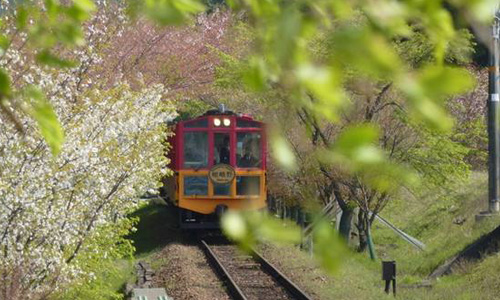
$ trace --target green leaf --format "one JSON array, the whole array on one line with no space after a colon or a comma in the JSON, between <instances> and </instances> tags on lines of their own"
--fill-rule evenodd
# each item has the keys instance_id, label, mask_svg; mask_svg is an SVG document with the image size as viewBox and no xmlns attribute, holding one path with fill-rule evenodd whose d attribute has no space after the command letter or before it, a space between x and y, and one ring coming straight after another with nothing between
<instances>
[{"instance_id":1,"label":"green leaf","mask_svg":"<svg viewBox=\"0 0 500 300\"><path fill-rule=\"evenodd\" d=\"M22 5L20 5L17 10L16 23L19 30L23 30L27 25L28 17L28 12L26 8Z\"/></svg>"},{"instance_id":2,"label":"green leaf","mask_svg":"<svg viewBox=\"0 0 500 300\"><path fill-rule=\"evenodd\" d=\"M472 12L473 16L477 19L482 22L487 23L491 22L493 18L495 10L497 9L499 4L497 0L453 0L451 2L458 6L460 6L467 12Z\"/></svg>"},{"instance_id":3,"label":"green leaf","mask_svg":"<svg viewBox=\"0 0 500 300\"><path fill-rule=\"evenodd\" d=\"M36 88L30 88L26 90L28 97L32 100L31 103L30 113L37 122L40 131L46 142L49 146L53 155L57 156L60 152L62 145L64 142L64 133L61 125L58 120L57 116L51 105L40 90Z\"/></svg>"},{"instance_id":4,"label":"green leaf","mask_svg":"<svg viewBox=\"0 0 500 300\"><path fill-rule=\"evenodd\" d=\"M66 45L71 46L75 45L80 46L85 44L85 42L82 30L79 24L76 24L72 22L66 22L56 27L55 34L59 42L65 43Z\"/></svg>"},{"instance_id":5,"label":"green leaf","mask_svg":"<svg viewBox=\"0 0 500 300\"><path fill-rule=\"evenodd\" d=\"M293 59L293 55L295 52L296 45L299 38L302 26L302 19L300 14L295 7L291 8L290 7L281 12L279 16L278 26L274 41L274 45L273 45L275 56L280 64L285 64L289 63Z\"/></svg>"},{"instance_id":6,"label":"green leaf","mask_svg":"<svg viewBox=\"0 0 500 300\"><path fill-rule=\"evenodd\" d=\"M293 171L296 167L296 159L293 151L292 150L290 145L286 139L280 135L277 134L272 137L271 141L272 155L275 161L278 162L281 167L288 171Z\"/></svg>"},{"instance_id":7,"label":"green leaf","mask_svg":"<svg viewBox=\"0 0 500 300\"><path fill-rule=\"evenodd\" d=\"M193 0L175 0L174 2L173 0L173 5L182 12L192 14L201 12L205 10L205 6L199 1Z\"/></svg>"},{"instance_id":8,"label":"green leaf","mask_svg":"<svg viewBox=\"0 0 500 300\"><path fill-rule=\"evenodd\" d=\"M348 1L330 1L329 4L331 5L331 9L333 13L337 18L342 19L347 19L352 16L353 12L353 9Z\"/></svg>"},{"instance_id":9,"label":"green leaf","mask_svg":"<svg viewBox=\"0 0 500 300\"><path fill-rule=\"evenodd\" d=\"M178 25L184 22L188 18L190 14L193 14L201 12L205 10L205 8L200 2L193 0L146 0L144 10L145 14L151 19L157 22L161 25Z\"/></svg>"},{"instance_id":10,"label":"green leaf","mask_svg":"<svg viewBox=\"0 0 500 300\"><path fill-rule=\"evenodd\" d=\"M407 13L406 7L403 3L396 1L379 1L367 3L365 10L371 21L375 23L377 26L382 28L387 34L391 34L403 36L408 36L411 31L409 26L406 21Z\"/></svg>"},{"instance_id":11,"label":"green leaf","mask_svg":"<svg viewBox=\"0 0 500 300\"><path fill-rule=\"evenodd\" d=\"M423 122L430 128L435 130L446 131L451 129L453 125L453 121L443 108L443 107L437 104L437 101L432 101L436 99L429 98L429 95L436 96L436 93L441 94L442 91L448 92L456 89L452 87L447 87L443 88L436 86L439 82L434 83L428 81L434 76L431 71L429 75L422 75L421 78L415 78L411 76L406 76L399 79L398 85L403 93L405 94L411 109L410 113L414 120Z\"/></svg>"},{"instance_id":12,"label":"green leaf","mask_svg":"<svg viewBox=\"0 0 500 300\"><path fill-rule=\"evenodd\" d=\"M389 78L401 72L401 62L399 58L396 54L393 48L389 45L384 37L375 31L365 28L349 27L337 30L333 36L332 42L334 51L332 55L332 59L336 65L341 65L349 69L353 67L365 75L370 75L377 78Z\"/></svg>"},{"instance_id":13,"label":"green leaf","mask_svg":"<svg viewBox=\"0 0 500 300\"><path fill-rule=\"evenodd\" d=\"M347 248L341 238L328 221L324 219L320 219L316 224L316 226L313 230L314 250L315 257L323 268L331 274L335 274L338 270L342 262L345 261L349 254Z\"/></svg>"},{"instance_id":14,"label":"green leaf","mask_svg":"<svg viewBox=\"0 0 500 300\"><path fill-rule=\"evenodd\" d=\"M237 241L245 239L248 234L248 228L243 216L235 212L230 211L224 214L221 220L222 227L226 235L232 239Z\"/></svg>"},{"instance_id":15,"label":"green leaf","mask_svg":"<svg viewBox=\"0 0 500 300\"><path fill-rule=\"evenodd\" d=\"M223 215L221 222L224 233L231 239L239 243L242 248L247 250L254 246L258 241L266 241L275 243L296 244L301 242L301 232L299 227L294 223L285 221L272 217L265 213L253 211L241 212L229 211Z\"/></svg>"},{"instance_id":16,"label":"green leaf","mask_svg":"<svg viewBox=\"0 0 500 300\"><path fill-rule=\"evenodd\" d=\"M368 124L364 124L351 127L341 133L335 142L335 149L343 153L350 153L361 147L370 146L374 145L376 143L379 134L377 128L372 125Z\"/></svg>"},{"instance_id":17,"label":"green leaf","mask_svg":"<svg viewBox=\"0 0 500 300\"><path fill-rule=\"evenodd\" d=\"M92 12L96 10L96 6L93 1L89 0L74 0L73 2L74 6L75 6L84 11L88 13Z\"/></svg>"},{"instance_id":18,"label":"green leaf","mask_svg":"<svg viewBox=\"0 0 500 300\"><path fill-rule=\"evenodd\" d=\"M39 53L36 57L37 61L43 64L53 67L71 68L76 66L76 63L73 61L62 59L52 54L47 50L43 50L43 51Z\"/></svg>"},{"instance_id":19,"label":"green leaf","mask_svg":"<svg viewBox=\"0 0 500 300\"><path fill-rule=\"evenodd\" d=\"M340 84L340 79L332 68L321 67L308 64L305 64L298 66L296 73L298 79L304 86L317 100L313 108L315 109L318 114L322 115L328 119L335 122L338 118L337 112L339 108L345 104L346 97Z\"/></svg>"},{"instance_id":20,"label":"green leaf","mask_svg":"<svg viewBox=\"0 0 500 300\"><path fill-rule=\"evenodd\" d=\"M474 80L469 72L465 69L453 67L431 65L422 69L419 75L419 82L423 89L425 94L430 98L435 100L439 100L439 98L457 95L469 91L474 85Z\"/></svg>"},{"instance_id":21,"label":"green leaf","mask_svg":"<svg viewBox=\"0 0 500 300\"><path fill-rule=\"evenodd\" d=\"M296 224L275 218L265 214L258 214L259 218L254 218L253 223L257 226L257 237L261 240L277 243L290 244L296 244L300 243L301 239L301 230Z\"/></svg>"},{"instance_id":22,"label":"green leaf","mask_svg":"<svg viewBox=\"0 0 500 300\"><path fill-rule=\"evenodd\" d=\"M48 16L51 21L55 21L58 15L60 8L60 6L57 0L45 0L45 8Z\"/></svg>"},{"instance_id":23,"label":"green leaf","mask_svg":"<svg viewBox=\"0 0 500 300\"><path fill-rule=\"evenodd\" d=\"M10 43L10 42L9 38L4 35L0 35L0 49L4 50L5 51L9 47Z\"/></svg>"},{"instance_id":24,"label":"green leaf","mask_svg":"<svg viewBox=\"0 0 500 300\"><path fill-rule=\"evenodd\" d=\"M67 7L66 14L69 16L73 19L80 22L84 21L89 18L91 12L92 12L96 9L95 5L92 1L88 0L77 0L75 1L74 1L73 5L68 8Z\"/></svg>"},{"instance_id":25,"label":"green leaf","mask_svg":"<svg viewBox=\"0 0 500 300\"><path fill-rule=\"evenodd\" d=\"M320 153L321 157L319 159L323 161L336 164L343 168L347 171L354 172L364 171L374 166L378 166L386 161L383 152L378 146L378 138L379 134L377 128L370 124L362 124L350 127L342 132L334 143L333 149Z\"/></svg>"},{"instance_id":26,"label":"green leaf","mask_svg":"<svg viewBox=\"0 0 500 300\"><path fill-rule=\"evenodd\" d=\"M252 57L249 62L248 69L243 73L242 77L245 84L251 89L258 91L263 91L266 86L267 72L265 62L260 58Z\"/></svg>"},{"instance_id":27,"label":"green leaf","mask_svg":"<svg viewBox=\"0 0 500 300\"><path fill-rule=\"evenodd\" d=\"M10 96L11 92L11 87L10 78L8 74L7 74L5 70L0 68L0 100L3 100L3 98L8 97Z\"/></svg>"},{"instance_id":28,"label":"green leaf","mask_svg":"<svg viewBox=\"0 0 500 300\"><path fill-rule=\"evenodd\" d=\"M244 0L244 1L250 8L255 16L259 17L262 16L271 16L276 15L278 14L280 10L279 1L273 0Z\"/></svg>"}]
</instances>

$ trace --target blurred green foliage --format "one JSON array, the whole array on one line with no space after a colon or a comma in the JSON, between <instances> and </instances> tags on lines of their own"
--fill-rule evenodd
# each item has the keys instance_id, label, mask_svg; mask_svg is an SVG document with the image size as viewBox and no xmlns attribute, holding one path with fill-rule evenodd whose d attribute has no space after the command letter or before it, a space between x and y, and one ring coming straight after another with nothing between
<instances>
[{"instance_id":1,"label":"blurred green foliage","mask_svg":"<svg viewBox=\"0 0 500 300\"><path fill-rule=\"evenodd\" d=\"M294 154L290 147L288 141L279 134L275 134L271 139L271 143L273 159L281 165L285 170L289 171L293 171L296 166L296 159Z\"/></svg>"},{"instance_id":2,"label":"blurred green foliage","mask_svg":"<svg viewBox=\"0 0 500 300\"><path fill-rule=\"evenodd\" d=\"M301 0L293 1L261 0L230 0L226 2L232 10L244 12L254 38L251 54L243 60L239 73L234 73L241 78L247 89L261 93L278 88L287 95L282 98L291 109L303 109L319 120L335 123L339 121L341 113L350 107L354 95L358 90L345 88L356 78L362 87L389 83L394 85L399 103L404 105L412 121L421 124L429 130L427 146L445 153L462 151L456 147L441 146L440 139L434 132L451 130L453 122L443 107L444 100L467 90L473 86L473 80L463 68L448 65L452 62L466 61L470 52L469 34L457 26L448 6L452 6L457 15L467 25L489 22L496 1L486 0L464 1L416 0L394 1ZM52 67L72 67L72 63L54 54L53 49L57 47L68 47L84 44L81 25L96 7L91 0L78 0L62 4L54 0L45 0L45 11L23 2L17 6L15 16L18 29L28 34L28 45L36 49L38 63ZM344 166L348 172L358 175L379 190L388 191L407 177L407 169L389 161L386 154L376 145L380 135L375 125L354 125L347 128L323 154L327 161ZM175 25L187 22L191 16L206 9L201 0L133 0L128 3L131 16L143 15L162 25ZM229 213L224 220L228 234L249 244L261 238L295 240L296 233L285 234L273 220L254 215L243 217ZM53 109L37 93L30 92L30 112L37 121L43 136L56 156L65 138ZM293 170L296 163L294 152L284 138L278 135L271 141L277 160L287 169ZM323 225L318 232L320 239L318 253L326 265L334 269L338 258L332 257L329 248L334 241L334 233ZM8 72L0 69L0 105L4 113L10 100L24 92L11 84ZM416 166L422 168L433 162L426 155L428 148L422 147L414 151L421 158L422 163ZM323 54L318 56L314 45L321 36L327 41ZM0 36L0 46L5 53L10 42L5 36ZM15 124L15 115L7 114ZM423 47L413 47L420 42ZM449 59L451 53L455 60Z\"/></svg>"},{"instance_id":3,"label":"blurred green foliage","mask_svg":"<svg viewBox=\"0 0 500 300\"><path fill-rule=\"evenodd\" d=\"M61 143L64 139L64 132L52 107L45 97L42 91L34 87L25 88L25 93L29 100L25 102L29 103L28 107L30 107L30 113L37 122L41 133L47 143L52 151L52 155L56 156L60 152L62 144Z\"/></svg>"},{"instance_id":4,"label":"blurred green foliage","mask_svg":"<svg viewBox=\"0 0 500 300\"><path fill-rule=\"evenodd\" d=\"M224 214L221 221L224 232L228 237L235 241L239 242L243 249L248 250L257 242L268 241L278 243L291 243L298 244L301 240L300 228L296 224L285 222L270 216L265 213L257 212L253 212L239 213L230 211Z\"/></svg>"},{"instance_id":5,"label":"blurred green foliage","mask_svg":"<svg viewBox=\"0 0 500 300\"><path fill-rule=\"evenodd\" d=\"M187 22L192 15L198 13L205 11L205 6L202 1L192 0L148 0L144 1L140 0L128 0L129 8L129 14L133 17L137 17L141 15L145 15L150 19L161 25L179 25Z\"/></svg>"},{"instance_id":6,"label":"blurred green foliage","mask_svg":"<svg viewBox=\"0 0 500 300\"><path fill-rule=\"evenodd\" d=\"M425 184L441 185L445 182L466 178L469 166L462 161L468 150L454 141L453 132L454 122L445 107L446 100L469 91L474 85L474 79L464 66L470 60L473 50L472 34L462 26L487 22L492 18L480 12L491 2L452 2L453 9L442 1L287 1L244 1L227 1L232 9L245 11L245 22L250 33L250 54L238 58L222 52L221 57L225 65L217 70L217 84L224 89L243 89L255 94L254 99L267 98L268 107L279 107L290 113L304 112L310 136L318 145L318 126L332 136L331 128L342 127L340 133L329 139L316 157L320 163L328 168L335 165L337 179L339 170L351 178L347 186L364 188L364 184L377 192L381 200L367 205L362 209L380 209L384 207L388 195L397 193L403 187L414 186L419 179ZM299 169L296 164L305 162L294 157L298 151L283 134L272 135L271 146L274 161L289 172ZM389 101L373 106L376 113L388 106L396 107L393 116L365 113L364 119L351 112L363 107L363 99L381 102L385 85L390 89ZM394 132L391 126L406 127L409 132ZM398 147L381 145L392 138ZM317 254L324 258L328 251L321 251L321 244ZM296 175L297 180L308 182L304 176ZM282 128L289 134L294 134L292 128ZM350 197L355 197L357 192L351 192Z\"/></svg>"},{"instance_id":7,"label":"blurred green foliage","mask_svg":"<svg viewBox=\"0 0 500 300\"><path fill-rule=\"evenodd\" d=\"M332 274L337 272L342 262L346 260L349 256L345 243L340 237L332 228L330 223L325 219L321 219L316 224L313 234L314 249L315 255L318 258L320 265Z\"/></svg>"}]
</instances>

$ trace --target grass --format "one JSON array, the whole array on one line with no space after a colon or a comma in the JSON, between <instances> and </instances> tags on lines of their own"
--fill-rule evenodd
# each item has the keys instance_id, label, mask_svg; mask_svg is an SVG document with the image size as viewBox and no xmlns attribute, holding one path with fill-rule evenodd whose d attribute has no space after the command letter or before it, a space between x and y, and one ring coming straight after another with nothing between
<instances>
[{"instance_id":1,"label":"grass","mask_svg":"<svg viewBox=\"0 0 500 300\"><path fill-rule=\"evenodd\" d=\"M127 283L135 283L136 279L135 269L134 265L139 261L144 261L150 264L153 269L165 263L165 256L160 259L152 259L169 241L167 234L172 226L176 226L177 217L173 215L172 210L168 210L164 205L154 204L145 204L135 211L131 216L139 219L136 226L137 230L128 237L134 244L136 251L132 259L121 259L116 261L114 267L117 269L112 272L104 272L95 276L99 279L95 283L104 283L107 290L123 292Z\"/></svg>"},{"instance_id":2,"label":"grass","mask_svg":"<svg viewBox=\"0 0 500 300\"><path fill-rule=\"evenodd\" d=\"M423 280L437 267L456 254L484 234L500 225L500 218L487 219L480 222L475 222L475 215L487 208L487 176L483 173L473 173L467 182L454 185L445 190L439 189L431 190L420 198L399 199L389 204L383 215L406 232L416 237L426 244L426 251L418 251L390 233L387 228L383 228L379 225L374 226L373 234L381 258L397 260L398 266L398 273L401 282L414 283ZM401 293L405 299L495 299L491 295L498 292L493 285L480 285L483 272L497 278L496 269L491 266L500 266L500 261L496 255L487 258L483 261L478 263L465 263L457 274L449 276L445 276L434 282L432 289L402 289ZM500 283L498 279L495 284Z\"/></svg>"},{"instance_id":3,"label":"grass","mask_svg":"<svg viewBox=\"0 0 500 300\"><path fill-rule=\"evenodd\" d=\"M116 261L115 265L116 269L116 272L113 272L113 275L106 278L105 279L108 284L110 290L122 292L125 288L126 284L135 280L135 271L134 264L133 260L127 259L121 259Z\"/></svg>"},{"instance_id":4,"label":"grass","mask_svg":"<svg viewBox=\"0 0 500 300\"><path fill-rule=\"evenodd\" d=\"M405 201L401 199L391 202L382 214L401 229L425 243L427 247L423 252L415 249L395 235L388 229L379 224L375 224L373 231L374 239L382 259L394 259L398 261L399 270L403 275L407 274L421 276L427 276L438 266L482 235L490 231L500 224L500 220L494 218L477 223L474 216L486 208L487 200L486 175L479 173L474 173L468 182L455 186L444 192L440 193L436 191L418 199L409 199Z\"/></svg>"},{"instance_id":5,"label":"grass","mask_svg":"<svg viewBox=\"0 0 500 300\"><path fill-rule=\"evenodd\" d=\"M396 199L388 204L382 215L399 228L422 241L426 244L426 251L417 250L397 236L389 229L380 224L374 224L372 232L379 260L374 262L370 261L367 254L356 254L344 259L342 268L332 277L327 276L307 254L292 246L269 246L264 248L265 256L272 260L307 291L321 299L394 299L383 294L384 283L381 279L381 260L393 260L397 261L398 283L398 298L407 299L498 299L500 255L492 255L479 262L463 264L458 272L453 275L442 277L432 283L432 288L417 288L417 284L422 283L433 270L445 261L484 234L500 225L500 218L492 218L479 222L475 222L475 215L487 207L487 175L482 173L474 173L467 182L451 186L447 189L437 188L417 197L409 195L405 198Z\"/></svg>"},{"instance_id":6,"label":"grass","mask_svg":"<svg viewBox=\"0 0 500 300\"><path fill-rule=\"evenodd\" d=\"M131 217L139 218L139 222L136 227L137 231L130 235L130 238L134 243L136 250L135 254L137 258L147 257L152 253L157 251L165 246L168 242L167 232L171 231L170 228L176 226L177 217L173 215L172 210L168 210L165 205L153 204L149 204L141 206L138 210L131 214Z\"/></svg>"},{"instance_id":7,"label":"grass","mask_svg":"<svg viewBox=\"0 0 500 300\"><path fill-rule=\"evenodd\" d=\"M179 231L171 229L177 228L177 222L178 218L175 213L175 209L168 208L164 205L153 203L149 203L144 205L134 212L131 216L140 219L136 226L137 230L129 236L133 243L136 249L134 256L135 262L142 261L146 261L154 270L160 266L166 264L166 257L156 255L160 251L170 242L179 238L173 235Z\"/></svg>"},{"instance_id":8,"label":"grass","mask_svg":"<svg viewBox=\"0 0 500 300\"><path fill-rule=\"evenodd\" d=\"M456 185L445 190L441 189L429 190L426 194L396 199L388 204L382 215L396 226L425 243L427 247L425 251L419 251L402 240L389 229L379 224L374 224L372 231L378 257L377 262L370 261L366 253L354 253L343 260L342 266L337 273L331 276L324 272L308 254L293 246L266 245L261 249L265 257L268 258L310 294L319 299L394 299L383 292L384 283L381 279L381 260L396 260L398 273L398 298L407 299L496 299L500 282L497 272L500 268L500 256L492 255L478 263L464 264L456 274L443 277L433 283L431 288L415 288L416 284L421 283L429 275L431 271L479 237L500 224L500 219L494 218L477 223L473 217L487 206L487 178L485 174L474 173L468 182ZM120 261L116 262L123 275L111 280L113 288L119 288L132 279L133 263L138 260L143 260L151 264L152 268L165 264L169 257L162 257L163 262L153 258L155 254L171 241L180 237L170 236L178 231L172 229L176 224L177 218L172 211L161 205L145 205L132 214L140 219L137 232L130 236L137 249L134 262Z\"/></svg>"},{"instance_id":9,"label":"grass","mask_svg":"<svg viewBox=\"0 0 500 300\"><path fill-rule=\"evenodd\" d=\"M293 246L273 245L266 245L261 250L264 256L277 266L281 270L310 295L315 299L337 299L341 300L366 299L393 299L393 297L385 294L383 290L383 285L379 269L379 263L368 260L366 256L362 254L354 254L344 259L340 268L335 274L330 275L325 272L319 267L318 263L305 252Z\"/></svg>"}]
</instances>

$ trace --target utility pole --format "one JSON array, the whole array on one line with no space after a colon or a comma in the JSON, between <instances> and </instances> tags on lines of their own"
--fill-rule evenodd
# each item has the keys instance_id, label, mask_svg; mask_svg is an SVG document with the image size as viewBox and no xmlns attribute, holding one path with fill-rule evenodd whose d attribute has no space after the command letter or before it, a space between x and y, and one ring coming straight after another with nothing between
<instances>
[{"instance_id":1,"label":"utility pole","mask_svg":"<svg viewBox=\"0 0 500 300\"><path fill-rule=\"evenodd\" d=\"M500 175L500 148L499 111L498 111L500 99L500 86L499 82L500 78L500 54L499 50L500 11L496 9L492 27L492 46L490 50L489 87L488 112L488 142L489 164L489 209L488 213L494 214L499 213L500 209L499 185Z\"/></svg>"}]
</instances>

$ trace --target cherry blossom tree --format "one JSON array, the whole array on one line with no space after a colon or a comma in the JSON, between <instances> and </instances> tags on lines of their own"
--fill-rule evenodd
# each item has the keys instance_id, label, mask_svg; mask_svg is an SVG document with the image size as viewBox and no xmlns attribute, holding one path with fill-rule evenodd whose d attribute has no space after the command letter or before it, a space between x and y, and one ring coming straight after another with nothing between
<instances>
[{"instance_id":1,"label":"cherry blossom tree","mask_svg":"<svg viewBox=\"0 0 500 300\"><path fill-rule=\"evenodd\" d=\"M138 197L149 189L159 187L161 176L166 175L165 140L168 133L164 125L175 113L171 104L165 97L167 91L162 85L136 86L133 90L125 79L115 79L112 85L105 86L98 83L103 79L95 71L103 62L103 56L110 37L121 32L127 21L124 11L117 3L98 2L99 10L85 25L83 35L87 45L70 50L55 47L52 51L72 64L66 68L56 69L34 63L39 49L26 46L29 35L19 30L18 23L9 19L8 14L3 17L4 32L9 35L12 44L0 58L0 65L10 76L15 96L5 107L6 111L16 114L17 124L6 118L0 119L0 299L42 299L73 282L91 279L93 274L83 266L86 262L79 258L91 256L105 258L113 254L116 249L105 247L102 241L111 239L107 246L120 241L108 228L130 226L125 216L138 204ZM65 140L58 155L54 156L36 121L32 116L43 113L55 114L64 130ZM22 131L15 128L22 125Z\"/></svg>"},{"instance_id":2,"label":"cherry blossom tree","mask_svg":"<svg viewBox=\"0 0 500 300\"><path fill-rule=\"evenodd\" d=\"M106 51L106 66L98 71L111 73L106 78L115 80L117 73L120 78L125 78L133 85L151 84L160 83L166 86L169 90L170 97L183 100L202 97L211 95L215 78L216 69L220 64L220 52L233 52L233 48L239 45L227 37L231 34L231 29L237 18L229 10L217 10L210 13L203 13L197 16L194 21L183 26L160 26L144 19L138 19L125 28L120 35L115 35Z\"/></svg>"}]
</instances>

